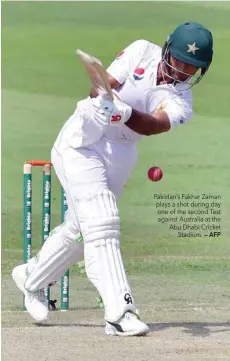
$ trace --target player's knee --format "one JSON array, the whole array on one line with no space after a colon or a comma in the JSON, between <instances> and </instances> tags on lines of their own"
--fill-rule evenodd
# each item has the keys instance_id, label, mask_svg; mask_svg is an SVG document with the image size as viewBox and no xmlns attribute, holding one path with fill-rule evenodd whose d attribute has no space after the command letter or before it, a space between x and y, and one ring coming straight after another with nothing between
<instances>
[{"instance_id":1,"label":"player's knee","mask_svg":"<svg viewBox=\"0 0 230 361\"><path fill-rule=\"evenodd\" d=\"M80 225L82 234L85 242L89 242L103 239L105 240L114 238L119 240L120 236L120 221L117 207L116 203L116 199L114 195L111 191L107 190L103 190L90 195L86 198L81 200L77 205L78 209L78 218Z\"/></svg>"},{"instance_id":2,"label":"player's knee","mask_svg":"<svg viewBox=\"0 0 230 361\"><path fill-rule=\"evenodd\" d=\"M76 241L80 242L82 238L79 227L76 223L71 220L66 220L64 223L57 227L52 230L49 235L51 239L53 238L55 241L55 237L58 232L61 236L64 244L70 244L74 241Z\"/></svg>"},{"instance_id":3,"label":"player's knee","mask_svg":"<svg viewBox=\"0 0 230 361\"><path fill-rule=\"evenodd\" d=\"M65 221L67 222L63 223L61 231L64 243L72 243L77 241L78 242L82 241L82 236L78 225L72 221Z\"/></svg>"}]
</instances>

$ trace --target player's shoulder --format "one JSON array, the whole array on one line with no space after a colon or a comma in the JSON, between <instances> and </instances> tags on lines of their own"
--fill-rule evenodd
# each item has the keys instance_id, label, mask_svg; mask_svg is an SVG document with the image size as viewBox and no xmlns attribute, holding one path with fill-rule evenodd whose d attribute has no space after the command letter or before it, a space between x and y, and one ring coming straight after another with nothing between
<instances>
[{"instance_id":1,"label":"player's shoulder","mask_svg":"<svg viewBox=\"0 0 230 361\"><path fill-rule=\"evenodd\" d=\"M140 49L144 51L151 51L156 53L160 53L162 52L162 48L160 46L149 41L144 39L138 39L131 43L130 46L137 48L135 49Z\"/></svg>"},{"instance_id":2,"label":"player's shoulder","mask_svg":"<svg viewBox=\"0 0 230 361\"><path fill-rule=\"evenodd\" d=\"M176 87L175 87L177 91L177 95L181 98L192 102L193 98L192 90L188 83L177 83Z\"/></svg>"}]
</instances>

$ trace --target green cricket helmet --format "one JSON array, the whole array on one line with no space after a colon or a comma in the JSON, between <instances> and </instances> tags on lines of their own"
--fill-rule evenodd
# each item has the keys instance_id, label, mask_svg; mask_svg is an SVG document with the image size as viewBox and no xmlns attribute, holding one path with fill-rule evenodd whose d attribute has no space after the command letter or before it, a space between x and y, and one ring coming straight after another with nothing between
<instances>
[{"instance_id":1,"label":"green cricket helmet","mask_svg":"<svg viewBox=\"0 0 230 361\"><path fill-rule=\"evenodd\" d=\"M170 54L175 58L185 63L193 65L201 69L201 74L197 79L195 83L198 83L207 71L212 61L213 51L213 38L211 32L205 27L203 25L196 22L187 22L180 25L175 29L173 33L169 35L167 40L162 50L162 59L169 63Z\"/></svg>"}]
</instances>

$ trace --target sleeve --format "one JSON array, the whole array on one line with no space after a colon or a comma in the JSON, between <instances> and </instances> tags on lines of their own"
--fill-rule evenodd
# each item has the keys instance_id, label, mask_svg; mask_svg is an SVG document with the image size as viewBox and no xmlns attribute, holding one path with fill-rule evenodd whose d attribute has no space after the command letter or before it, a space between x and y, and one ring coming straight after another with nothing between
<instances>
[{"instance_id":1,"label":"sleeve","mask_svg":"<svg viewBox=\"0 0 230 361\"><path fill-rule=\"evenodd\" d=\"M173 128L180 124L184 124L193 117L193 105L192 94L191 90L183 91L178 91L172 92L165 89L164 91L160 91L158 96L153 94L150 101L150 113L153 114L158 110L162 110L166 112L168 116L172 129Z\"/></svg>"},{"instance_id":2,"label":"sleeve","mask_svg":"<svg viewBox=\"0 0 230 361\"><path fill-rule=\"evenodd\" d=\"M190 96L181 96L183 97L176 96L167 102L164 110L167 114L168 115L171 126L171 128L173 128L180 124L184 124L189 120L192 118L193 114L192 97L190 93Z\"/></svg>"},{"instance_id":3,"label":"sleeve","mask_svg":"<svg viewBox=\"0 0 230 361\"><path fill-rule=\"evenodd\" d=\"M125 82L128 77L130 72L134 69L135 69L137 65L140 61L144 53L148 46L149 42L145 40L137 40L131 44L118 54L116 58L107 69L107 72L121 84Z\"/></svg>"}]
</instances>

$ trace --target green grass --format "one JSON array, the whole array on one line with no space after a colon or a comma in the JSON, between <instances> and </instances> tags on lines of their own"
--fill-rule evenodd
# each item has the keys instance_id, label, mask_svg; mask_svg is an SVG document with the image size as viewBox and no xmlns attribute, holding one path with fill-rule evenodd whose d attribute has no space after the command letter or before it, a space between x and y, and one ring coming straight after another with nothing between
<instances>
[{"instance_id":1,"label":"green grass","mask_svg":"<svg viewBox=\"0 0 230 361\"><path fill-rule=\"evenodd\" d=\"M133 273L168 275L181 276L185 283L191 278L202 279L204 283L209 279L216 285L229 278L229 262L230 254L229 237L230 215L229 137L230 131L229 114L230 94L229 90L230 76L229 70L230 32L229 25L230 7L228 3L214 2L169 3L145 2L141 3L117 2L112 3L48 2L2 2L2 220L3 274L9 274L14 264L21 261L22 221L22 166L25 159L32 158L50 158L50 150L58 132L62 125L72 112L78 99L87 96L90 84L75 55L76 48L81 48L100 58L106 67L122 48L132 41L142 38L161 44L176 25L187 20L200 21L213 30L214 40L214 60L209 72L199 85L194 88L194 118L190 123L167 134L147 138L139 143L139 162L131 178L119 203L122 223L122 247L128 270ZM169 233L166 225L158 224L153 193L171 193L191 192L196 193L219 193L222 197L222 234L221 238L183 239L177 238L174 233ZM40 172L36 170L34 176L34 202L33 207L34 246L37 250L40 244L41 216L41 193ZM55 178L52 192L53 226L60 221L60 195L58 182ZM164 176L161 182L155 184L148 181L146 174L149 167L156 164L160 165L164 171Z\"/></svg>"}]
</instances>

